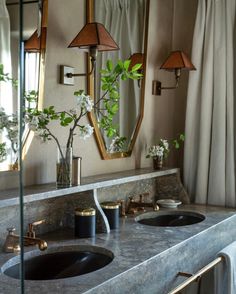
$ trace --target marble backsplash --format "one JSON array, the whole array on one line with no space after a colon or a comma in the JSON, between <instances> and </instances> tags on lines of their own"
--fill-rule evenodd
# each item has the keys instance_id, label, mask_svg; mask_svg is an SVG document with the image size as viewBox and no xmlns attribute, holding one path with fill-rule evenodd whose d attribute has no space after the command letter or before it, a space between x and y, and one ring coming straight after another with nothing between
<instances>
[{"instance_id":1,"label":"marble backsplash","mask_svg":"<svg viewBox=\"0 0 236 294\"><path fill-rule=\"evenodd\" d=\"M24 213L25 233L27 230L27 224L39 220L44 219L47 221L36 228L36 234L40 234L54 231L62 227L69 227L73 228L74 224L74 209L81 206L83 207L92 205L86 199L91 199L93 191L74 194L27 203L24 206ZM129 196L135 196L144 193L149 193L151 197L155 197L156 185L156 178L148 179L136 181L99 189L97 191L97 197L99 202L110 201L115 201L119 199L123 199L127 201ZM6 237L8 227L15 227L18 234L19 230L19 206L17 205L0 208L0 246L2 247Z\"/></svg>"}]
</instances>

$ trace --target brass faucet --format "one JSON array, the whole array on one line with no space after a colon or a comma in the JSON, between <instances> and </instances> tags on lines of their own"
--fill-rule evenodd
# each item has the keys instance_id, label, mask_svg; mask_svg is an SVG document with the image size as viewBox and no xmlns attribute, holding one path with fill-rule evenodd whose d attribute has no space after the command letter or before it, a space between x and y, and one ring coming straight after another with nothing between
<instances>
[{"instance_id":1,"label":"brass faucet","mask_svg":"<svg viewBox=\"0 0 236 294\"><path fill-rule=\"evenodd\" d=\"M149 193L144 193L139 195L139 201L135 201L134 198L134 196L130 196L129 199L128 207L127 209L127 213L131 214L135 214L136 212L141 211L145 212L145 207L152 207L154 211L155 211L159 210L159 206L156 203L152 202L144 202L143 198L149 195Z\"/></svg>"},{"instance_id":2,"label":"brass faucet","mask_svg":"<svg viewBox=\"0 0 236 294\"><path fill-rule=\"evenodd\" d=\"M14 234L15 228L9 228L7 229L8 233L3 247L3 251L7 253L12 253L21 251L20 250L19 241L21 236ZM23 236L24 242L24 246L34 245L38 245L39 250L43 251L43 250L47 249L47 245L46 241L42 240L38 238L26 236Z\"/></svg>"}]
</instances>

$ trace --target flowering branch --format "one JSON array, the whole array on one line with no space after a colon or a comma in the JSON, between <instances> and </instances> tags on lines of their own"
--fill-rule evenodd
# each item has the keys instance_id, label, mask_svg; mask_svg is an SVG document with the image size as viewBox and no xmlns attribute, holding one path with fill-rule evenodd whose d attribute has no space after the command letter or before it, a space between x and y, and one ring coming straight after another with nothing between
<instances>
[{"instance_id":1,"label":"flowering branch","mask_svg":"<svg viewBox=\"0 0 236 294\"><path fill-rule=\"evenodd\" d=\"M168 155L170 151L170 147L168 141L164 139L160 139L159 143L156 145L151 146L148 150L148 152L146 156L146 158L150 158L151 157L155 159L159 158L157 157L162 157L167 158ZM183 143L185 139L185 135L184 134L180 134L177 138L172 140L171 143L171 144L175 149L179 149L181 145L181 143Z\"/></svg>"}]
</instances>

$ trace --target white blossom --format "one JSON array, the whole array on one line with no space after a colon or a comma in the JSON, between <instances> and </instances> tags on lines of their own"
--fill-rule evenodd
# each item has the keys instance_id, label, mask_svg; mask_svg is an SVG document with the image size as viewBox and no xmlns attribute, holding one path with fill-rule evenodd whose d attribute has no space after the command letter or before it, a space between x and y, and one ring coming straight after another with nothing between
<instances>
[{"instance_id":1,"label":"white blossom","mask_svg":"<svg viewBox=\"0 0 236 294\"><path fill-rule=\"evenodd\" d=\"M158 145L153 145L155 146L151 146L148 151L148 156L151 157L162 157L164 154L164 148Z\"/></svg>"},{"instance_id":2,"label":"white blossom","mask_svg":"<svg viewBox=\"0 0 236 294\"><path fill-rule=\"evenodd\" d=\"M151 146L148 150L147 157L162 157L164 156L166 158L169 152L169 145L168 141L164 139L160 139L159 144Z\"/></svg>"},{"instance_id":3,"label":"white blossom","mask_svg":"<svg viewBox=\"0 0 236 294\"><path fill-rule=\"evenodd\" d=\"M93 133L94 128L92 127L88 124L84 126L79 127L81 128L80 129L79 137L84 139L84 140L90 137Z\"/></svg>"},{"instance_id":4,"label":"white blossom","mask_svg":"<svg viewBox=\"0 0 236 294\"><path fill-rule=\"evenodd\" d=\"M169 149L169 145L168 141L164 139L160 139L160 141L166 151L170 150Z\"/></svg>"},{"instance_id":5,"label":"white blossom","mask_svg":"<svg viewBox=\"0 0 236 294\"><path fill-rule=\"evenodd\" d=\"M41 121L45 121L43 120L47 119L47 114L46 114L42 112L38 117L38 122Z\"/></svg>"},{"instance_id":6,"label":"white blossom","mask_svg":"<svg viewBox=\"0 0 236 294\"><path fill-rule=\"evenodd\" d=\"M116 137L112 139L110 146L108 148L108 152L111 153L119 152L121 148L118 146L118 145L120 138L121 137L117 136Z\"/></svg>"},{"instance_id":7,"label":"white blossom","mask_svg":"<svg viewBox=\"0 0 236 294\"><path fill-rule=\"evenodd\" d=\"M29 121L29 126L30 130L35 131L37 131L38 127L39 119L37 116L33 116Z\"/></svg>"},{"instance_id":8,"label":"white blossom","mask_svg":"<svg viewBox=\"0 0 236 294\"><path fill-rule=\"evenodd\" d=\"M89 95L87 95L83 92L85 91L81 91L76 95L75 95L77 99L77 105L83 109L89 112L91 112L94 104L92 100Z\"/></svg>"}]
</instances>

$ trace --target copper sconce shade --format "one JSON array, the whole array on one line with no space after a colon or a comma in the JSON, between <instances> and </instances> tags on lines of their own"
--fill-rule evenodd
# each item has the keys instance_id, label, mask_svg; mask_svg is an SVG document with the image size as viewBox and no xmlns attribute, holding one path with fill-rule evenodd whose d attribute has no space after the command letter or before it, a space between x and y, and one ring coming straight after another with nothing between
<instances>
[{"instance_id":1,"label":"copper sconce shade","mask_svg":"<svg viewBox=\"0 0 236 294\"><path fill-rule=\"evenodd\" d=\"M29 39L25 41L24 46L24 50L25 52L36 53L40 53L41 51L42 50L46 48L46 32L47 28L46 27L42 27L39 35L38 30L37 30L31 35Z\"/></svg>"},{"instance_id":2,"label":"copper sconce shade","mask_svg":"<svg viewBox=\"0 0 236 294\"><path fill-rule=\"evenodd\" d=\"M77 47L81 49L90 49L91 47L95 47L99 51L108 51L119 50L118 46L109 33L102 24L94 22L95 23L87 23L77 35L73 40L68 47L68 48Z\"/></svg>"},{"instance_id":3,"label":"copper sconce shade","mask_svg":"<svg viewBox=\"0 0 236 294\"><path fill-rule=\"evenodd\" d=\"M152 94L155 95L161 95L161 91L164 90L175 89L179 86L179 82L181 74L181 70L183 69L192 70L196 70L195 66L193 65L191 61L186 54L182 51L174 51L170 53L170 54L163 64L161 65L160 69L164 69L170 71L174 71L175 73L176 84L172 87L162 87L161 82L159 81L153 81L152 90Z\"/></svg>"},{"instance_id":4,"label":"copper sconce shade","mask_svg":"<svg viewBox=\"0 0 236 294\"><path fill-rule=\"evenodd\" d=\"M185 53L181 51L172 51L166 60L161 66L160 68L162 69L169 70L181 69L196 70L195 66L192 63Z\"/></svg>"},{"instance_id":5,"label":"copper sconce shade","mask_svg":"<svg viewBox=\"0 0 236 294\"><path fill-rule=\"evenodd\" d=\"M129 59L131 60L129 68L130 71L134 65L138 64L142 64L141 68L140 69L141 72L143 69L144 58L144 54L142 53L135 53L131 55Z\"/></svg>"},{"instance_id":6,"label":"copper sconce shade","mask_svg":"<svg viewBox=\"0 0 236 294\"><path fill-rule=\"evenodd\" d=\"M27 52L34 52L36 53L40 51L40 36L38 36L38 31L36 30L27 41L25 41L24 47L24 51Z\"/></svg>"},{"instance_id":7,"label":"copper sconce shade","mask_svg":"<svg viewBox=\"0 0 236 294\"><path fill-rule=\"evenodd\" d=\"M71 48L88 49L91 60L91 69L89 72L83 73L74 74L74 68L62 65L60 67L60 83L70 85L74 85L74 77L81 76L88 76L92 74L96 63L97 53L100 51L110 51L119 50L118 46L109 33L101 23L94 22L92 23L87 23L81 30L73 40L67 48Z\"/></svg>"}]
</instances>

